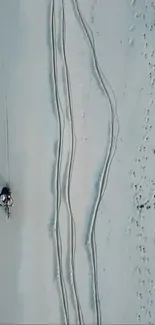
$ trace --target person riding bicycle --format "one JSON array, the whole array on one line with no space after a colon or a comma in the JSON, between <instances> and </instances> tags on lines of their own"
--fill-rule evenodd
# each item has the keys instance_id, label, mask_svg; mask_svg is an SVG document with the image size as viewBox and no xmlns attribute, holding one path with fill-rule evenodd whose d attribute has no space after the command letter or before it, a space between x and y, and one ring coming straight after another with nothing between
<instances>
[{"instance_id":1,"label":"person riding bicycle","mask_svg":"<svg viewBox=\"0 0 155 325\"><path fill-rule=\"evenodd\" d=\"M0 206L13 206L13 201L10 189L10 188L6 186L2 188L0 195Z\"/></svg>"}]
</instances>

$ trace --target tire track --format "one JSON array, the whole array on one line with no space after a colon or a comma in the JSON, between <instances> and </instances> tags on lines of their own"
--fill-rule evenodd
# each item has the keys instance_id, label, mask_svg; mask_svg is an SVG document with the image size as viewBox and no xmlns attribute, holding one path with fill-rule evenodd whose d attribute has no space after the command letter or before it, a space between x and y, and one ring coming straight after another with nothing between
<instances>
[{"instance_id":1,"label":"tire track","mask_svg":"<svg viewBox=\"0 0 155 325\"><path fill-rule=\"evenodd\" d=\"M71 188L71 181L74 162L75 149L76 145L76 138L74 128L73 112L72 101L70 81L69 70L67 61L66 50L66 30L65 9L64 0L61 0L62 7L61 22L61 38L62 56L64 68L65 76L66 89L67 99L68 114L70 133L70 148L68 166L67 170L66 179L65 195L67 208L69 216L69 261L70 279L71 289L74 301L74 305L76 310L76 315L78 324L83 324L84 322L77 289L75 271L75 257L76 235L76 228L72 209L70 196Z\"/></svg>"},{"instance_id":2,"label":"tire track","mask_svg":"<svg viewBox=\"0 0 155 325\"><path fill-rule=\"evenodd\" d=\"M7 99L7 95L5 95L5 124L6 140L6 157L7 173L7 182L9 185L10 187L10 157L9 142L9 123L8 110Z\"/></svg>"},{"instance_id":3,"label":"tire track","mask_svg":"<svg viewBox=\"0 0 155 325\"><path fill-rule=\"evenodd\" d=\"M5 136L6 152L6 164L7 168L6 173L6 179L7 179L6 183L10 185L11 178L10 171L10 144L9 137L10 139L9 134L9 119L8 106L8 102L7 89L5 89L5 106L4 104L5 108ZM4 75L6 71L5 70L4 62L2 60L2 70L4 73Z\"/></svg>"},{"instance_id":4,"label":"tire track","mask_svg":"<svg viewBox=\"0 0 155 325\"><path fill-rule=\"evenodd\" d=\"M106 97L108 101L110 108L110 141L108 147L108 151L106 157L105 163L104 163L99 182L99 187L93 210L89 232L88 237L87 243L90 253L92 268L93 285L94 293L94 300L96 319L97 324L101 325L102 321L102 317L101 313L99 293L98 286L97 258L97 254L95 234L95 228L97 216L99 208L101 201L106 189L110 167L116 148L117 141L119 129L119 125L118 120L116 109L116 99L114 94L111 88L101 70L98 63L97 55L96 55L94 39L93 34L91 30L87 24L80 10L79 5L77 0L72 0L73 5L76 15L77 16L83 31L86 36L92 53L94 68L94 73L102 92ZM114 96L115 103L113 105L111 97L108 90L108 86L112 92ZM108 85L106 87L105 81Z\"/></svg>"},{"instance_id":5,"label":"tire track","mask_svg":"<svg viewBox=\"0 0 155 325\"><path fill-rule=\"evenodd\" d=\"M61 195L60 176L61 162L63 142L63 138L62 136L63 130L61 114L60 109L60 105L58 88L57 67L57 57L55 41L56 36L55 17L55 0L51 0L50 17L50 35L51 45L52 57L53 77L53 81L56 109L58 124L58 132L59 136L58 140L57 153L55 173L55 216L54 226L55 234L55 240L57 260L57 265L58 279L63 309L64 321L66 325L69 324L69 315L68 302L65 284L63 275L62 258L62 246L60 230L59 223L59 212L61 200Z\"/></svg>"}]
</instances>

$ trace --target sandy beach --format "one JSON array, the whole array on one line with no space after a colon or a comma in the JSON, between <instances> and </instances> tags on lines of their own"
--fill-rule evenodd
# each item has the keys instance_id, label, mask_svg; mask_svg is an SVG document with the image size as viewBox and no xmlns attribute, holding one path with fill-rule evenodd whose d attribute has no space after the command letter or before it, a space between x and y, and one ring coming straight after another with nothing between
<instances>
[{"instance_id":1,"label":"sandy beach","mask_svg":"<svg viewBox=\"0 0 155 325\"><path fill-rule=\"evenodd\" d=\"M0 0L0 153L0 189L9 181L14 201L10 220L6 219L5 211L1 208L0 215L0 323L33 324L145 324L155 324L154 302L155 288L155 221L154 217L155 201L155 177L154 164L155 158L154 127L155 115L154 106L155 60L154 52L155 18L155 1L93 0L89 1L75 0ZM6 135L6 111L8 115L8 145Z\"/></svg>"}]
</instances>

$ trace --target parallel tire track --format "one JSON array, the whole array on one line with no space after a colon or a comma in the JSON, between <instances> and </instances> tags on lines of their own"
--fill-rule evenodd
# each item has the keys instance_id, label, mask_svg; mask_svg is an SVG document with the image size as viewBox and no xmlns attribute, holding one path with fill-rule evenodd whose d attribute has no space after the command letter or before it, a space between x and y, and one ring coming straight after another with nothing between
<instances>
[{"instance_id":1,"label":"parallel tire track","mask_svg":"<svg viewBox=\"0 0 155 325\"><path fill-rule=\"evenodd\" d=\"M93 35L91 30L88 26L83 17L79 8L78 0L72 0L75 11L79 19L79 21L86 36L92 53L95 73L96 76L102 91L105 95L108 101L110 108L110 141L106 158L102 171L100 179L98 192L93 211L92 216L87 243L90 248L91 261L92 265L93 280L94 296L94 300L96 316L96 321L98 325L101 325L102 321L98 286L97 263L96 241L95 238L95 227L96 223L97 215L101 201L106 189L110 166L116 149L117 140L119 128L118 119L116 109L116 100L114 106L113 104L107 87L105 84L105 80L107 84L107 82L99 66L98 61L96 54L94 40Z\"/></svg>"},{"instance_id":2,"label":"parallel tire track","mask_svg":"<svg viewBox=\"0 0 155 325\"><path fill-rule=\"evenodd\" d=\"M62 133L62 121L60 109L60 105L58 88L57 71L57 58L55 40L56 36L55 23L55 0L51 0L50 23L50 33L51 45L52 57L53 77L54 93L55 99L56 109L58 124L58 132L59 136L58 140L57 153L55 173L55 193L56 197L55 204L56 204L55 211L55 220L54 224L55 232L55 236L56 252L57 258L58 278L59 284L62 302L65 325L69 324L69 315L67 295L65 285L63 274L62 259L62 247L60 231L59 222L59 213L61 198L60 174L61 164L62 148L63 144Z\"/></svg>"},{"instance_id":3,"label":"parallel tire track","mask_svg":"<svg viewBox=\"0 0 155 325\"><path fill-rule=\"evenodd\" d=\"M66 52L66 28L65 13L64 0L61 0L62 5L61 26L61 32L62 54L65 74L66 87L67 97L67 101L70 130L70 145L69 160L67 173L66 180L66 201L69 217L69 234L70 238L69 249L69 258L70 266L69 264L70 273L71 289L73 294L76 311L77 320L80 325L84 323L83 318L82 311L80 305L77 289L75 271L75 256L76 234L76 229L72 210L71 203L70 194L71 180L74 161L75 148L76 144L76 139L74 129L73 111L72 104L72 100L70 82L69 70L67 61Z\"/></svg>"}]
</instances>

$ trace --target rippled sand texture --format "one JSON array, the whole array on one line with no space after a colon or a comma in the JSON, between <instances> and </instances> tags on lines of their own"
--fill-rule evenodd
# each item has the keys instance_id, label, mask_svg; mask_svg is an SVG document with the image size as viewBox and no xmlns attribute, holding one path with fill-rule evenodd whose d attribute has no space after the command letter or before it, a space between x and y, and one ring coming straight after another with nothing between
<instances>
[{"instance_id":1,"label":"rippled sand texture","mask_svg":"<svg viewBox=\"0 0 155 325\"><path fill-rule=\"evenodd\" d=\"M13 193L15 205L11 212L11 219L7 221L4 211L0 210L0 323L77 324L154 324L155 258L154 259L155 231L154 211L155 205L155 182L154 163L155 155L154 132L154 99L155 69L154 43L155 31L155 2L148 0L117 1L109 0L0 0L0 104L1 116L0 123L1 149L0 170L0 187L9 182Z\"/></svg>"}]
</instances>

